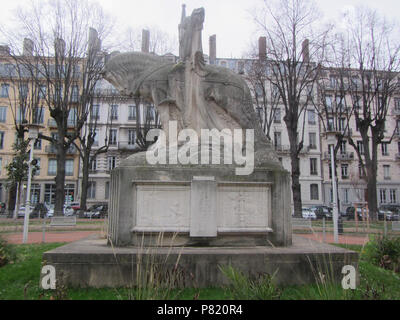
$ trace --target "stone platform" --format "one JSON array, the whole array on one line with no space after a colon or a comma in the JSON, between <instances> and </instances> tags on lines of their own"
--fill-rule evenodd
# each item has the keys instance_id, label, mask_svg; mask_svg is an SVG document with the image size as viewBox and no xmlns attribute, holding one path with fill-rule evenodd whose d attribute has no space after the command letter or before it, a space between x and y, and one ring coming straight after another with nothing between
<instances>
[{"instance_id":1,"label":"stone platform","mask_svg":"<svg viewBox=\"0 0 400 320\"><path fill-rule=\"evenodd\" d=\"M107 245L107 241L94 236L44 253L43 260L48 265L53 265L56 269L57 279L69 286L102 288L107 287L123 287L135 285L137 265L141 263L143 274L148 274L150 269L159 270L166 273L169 279L174 278L174 283L180 287L216 287L228 284L227 280L220 270L220 266L226 266L231 265L235 268L253 276L257 276L263 273L276 274L275 281L282 285L297 285L315 283L320 271L328 279L340 282L343 277L341 273L343 266L352 265L358 268L358 253L293 235L293 245L288 247L275 247L231 248L227 247L145 248L126 247L122 248L114 248Z\"/></svg>"}]
</instances>

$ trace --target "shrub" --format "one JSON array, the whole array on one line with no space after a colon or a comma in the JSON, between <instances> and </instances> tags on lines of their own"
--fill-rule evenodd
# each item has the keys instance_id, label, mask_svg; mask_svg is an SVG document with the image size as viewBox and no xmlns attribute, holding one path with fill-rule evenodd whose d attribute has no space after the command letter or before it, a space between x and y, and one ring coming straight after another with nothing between
<instances>
[{"instance_id":1,"label":"shrub","mask_svg":"<svg viewBox=\"0 0 400 320\"><path fill-rule=\"evenodd\" d=\"M400 271L400 237L392 238L381 236L372 239L367 243L362 252L361 257L364 260L382 268L393 271L399 273Z\"/></svg>"},{"instance_id":2,"label":"shrub","mask_svg":"<svg viewBox=\"0 0 400 320\"><path fill-rule=\"evenodd\" d=\"M235 269L231 266L227 266L223 267L220 267L220 269L226 277L230 280L231 284L229 287L229 293L234 300L276 300L280 299L281 291L276 286L273 281L275 275L272 276L268 274L261 274L255 279L251 279L243 274L242 272Z\"/></svg>"},{"instance_id":3,"label":"shrub","mask_svg":"<svg viewBox=\"0 0 400 320\"><path fill-rule=\"evenodd\" d=\"M15 260L15 252L12 246L10 245L0 236L0 267L1 267Z\"/></svg>"}]
</instances>

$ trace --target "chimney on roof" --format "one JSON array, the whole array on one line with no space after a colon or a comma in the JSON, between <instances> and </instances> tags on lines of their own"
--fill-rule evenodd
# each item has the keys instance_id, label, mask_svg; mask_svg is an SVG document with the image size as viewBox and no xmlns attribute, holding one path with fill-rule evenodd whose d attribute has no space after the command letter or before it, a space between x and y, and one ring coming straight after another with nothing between
<instances>
[{"instance_id":1,"label":"chimney on roof","mask_svg":"<svg viewBox=\"0 0 400 320\"><path fill-rule=\"evenodd\" d=\"M57 38L55 41L55 52L56 56L60 57L64 57L65 54L66 44L64 40L60 38Z\"/></svg>"},{"instance_id":2,"label":"chimney on roof","mask_svg":"<svg viewBox=\"0 0 400 320\"><path fill-rule=\"evenodd\" d=\"M267 54L266 37L260 37L259 40L259 60L264 61L266 60Z\"/></svg>"},{"instance_id":3,"label":"chimney on roof","mask_svg":"<svg viewBox=\"0 0 400 320\"><path fill-rule=\"evenodd\" d=\"M307 39L303 41L302 45L302 49L303 61L307 63L310 62L309 49L309 40Z\"/></svg>"},{"instance_id":4,"label":"chimney on roof","mask_svg":"<svg viewBox=\"0 0 400 320\"><path fill-rule=\"evenodd\" d=\"M142 30L142 50L140 50L144 53L149 53L150 49L150 31L148 30Z\"/></svg>"},{"instance_id":5,"label":"chimney on roof","mask_svg":"<svg viewBox=\"0 0 400 320\"><path fill-rule=\"evenodd\" d=\"M216 35L212 35L209 39L209 62L211 65L215 65L216 63L217 54L216 49L217 51L216 44Z\"/></svg>"},{"instance_id":6,"label":"chimney on roof","mask_svg":"<svg viewBox=\"0 0 400 320\"><path fill-rule=\"evenodd\" d=\"M25 38L23 42L23 56L33 56L34 44L34 43L31 39Z\"/></svg>"}]
</instances>

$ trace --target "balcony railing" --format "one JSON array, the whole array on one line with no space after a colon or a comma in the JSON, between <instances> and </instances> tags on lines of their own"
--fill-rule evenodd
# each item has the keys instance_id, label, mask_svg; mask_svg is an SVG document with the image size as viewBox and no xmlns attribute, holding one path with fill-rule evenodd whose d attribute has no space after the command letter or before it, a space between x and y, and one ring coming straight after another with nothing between
<instances>
[{"instance_id":1,"label":"balcony railing","mask_svg":"<svg viewBox=\"0 0 400 320\"><path fill-rule=\"evenodd\" d=\"M336 160L341 161L349 161L354 160L354 153L352 152L347 152L343 153L339 152L336 156ZM324 155L323 159L326 160L330 161L331 160L331 156L330 152L325 152Z\"/></svg>"},{"instance_id":2,"label":"balcony railing","mask_svg":"<svg viewBox=\"0 0 400 320\"><path fill-rule=\"evenodd\" d=\"M276 147L275 145L275 150L279 153L290 153L290 145L277 145ZM311 146L304 146L302 150L301 149L300 154L304 154L309 152L311 152L309 151L313 149L309 147Z\"/></svg>"},{"instance_id":3,"label":"balcony railing","mask_svg":"<svg viewBox=\"0 0 400 320\"><path fill-rule=\"evenodd\" d=\"M55 145L51 144L45 147L45 152L51 154L57 154L58 152L57 147ZM66 153L69 154L75 154L77 151L76 147L72 145L67 149Z\"/></svg>"},{"instance_id":4,"label":"balcony railing","mask_svg":"<svg viewBox=\"0 0 400 320\"><path fill-rule=\"evenodd\" d=\"M137 145L127 141L122 141L118 143L118 149L123 150L133 151L134 150L137 148Z\"/></svg>"},{"instance_id":5,"label":"balcony railing","mask_svg":"<svg viewBox=\"0 0 400 320\"><path fill-rule=\"evenodd\" d=\"M49 119L48 122L48 126L51 128L56 128L58 127L56 121L53 119ZM72 128L76 127L77 122L75 121L77 120L67 120L67 124L68 128Z\"/></svg>"}]
</instances>

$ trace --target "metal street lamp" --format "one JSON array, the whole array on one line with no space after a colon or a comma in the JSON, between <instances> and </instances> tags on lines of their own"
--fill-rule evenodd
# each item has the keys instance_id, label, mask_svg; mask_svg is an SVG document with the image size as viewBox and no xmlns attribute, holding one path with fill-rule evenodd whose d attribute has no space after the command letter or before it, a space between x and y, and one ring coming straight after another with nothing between
<instances>
[{"instance_id":1,"label":"metal street lamp","mask_svg":"<svg viewBox=\"0 0 400 320\"><path fill-rule=\"evenodd\" d=\"M333 200L333 214L334 236L334 241L335 243L339 243L338 229L338 206L337 189L336 172L335 167L336 169L334 151L337 140L336 136L337 132L331 132L327 133L327 142L330 149L331 159L332 182Z\"/></svg>"},{"instance_id":2,"label":"metal street lamp","mask_svg":"<svg viewBox=\"0 0 400 320\"><path fill-rule=\"evenodd\" d=\"M38 139L39 133L39 129L43 126L32 124L25 125L29 130L28 136L30 148L29 166L28 175L28 181L26 198L25 211L24 223L23 234L23 243L26 244L28 240L29 217L30 213L31 191L31 185L33 165L34 160L33 156L34 144L35 140Z\"/></svg>"}]
</instances>

